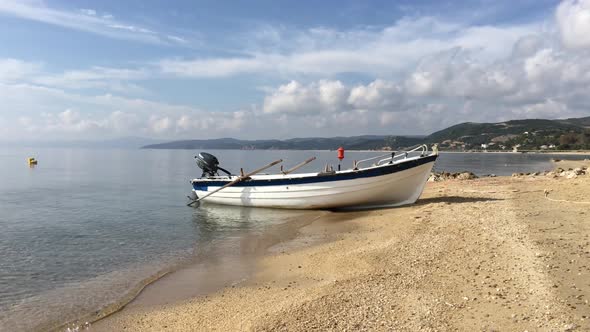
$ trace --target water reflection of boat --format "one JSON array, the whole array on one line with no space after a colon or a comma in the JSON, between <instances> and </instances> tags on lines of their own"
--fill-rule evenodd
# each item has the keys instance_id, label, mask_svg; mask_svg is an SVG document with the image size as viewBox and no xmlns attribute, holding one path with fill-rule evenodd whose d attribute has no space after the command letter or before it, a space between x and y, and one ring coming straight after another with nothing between
<instances>
[{"instance_id":1,"label":"water reflection of boat","mask_svg":"<svg viewBox=\"0 0 590 332\"><path fill-rule=\"evenodd\" d=\"M195 210L194 219L201 225L217 229L220 228L232 228L241 229L242 227L251 228L257 225L268 225L268 221L279 223L292 218L299 218L305 211L282 210L261 208L257 209L248 207L212 205L205 209Z\"/></svg>"},{"instance_id":2,"label":"water reflection of boat","mask_svg":"<svg viewBox=\"0 0 590 332\"><path fill-rule=\"evenodd\" d=\"M423 145L415 149L397 154L393 153L363 160L355 163L353 169L339 171L328 168L321 172L315 173L292 174L288 171L272 175L252 175L281 161L277 161L257 171L240 176L232 175L221 167L214 156L204 153L197 156L197 162L204 172L201 178L190 180L193 187L192 198L194 202L202 200L218 204L242 206L300 209L317 209L380 206L394 206L414 203L419 198L438 155L437 151L429 153L427 147ZM226 176L219 176L218 170L225 172ZM375 161L374 164L364 167L369 161Z\"/></svg>"}]
</instances>

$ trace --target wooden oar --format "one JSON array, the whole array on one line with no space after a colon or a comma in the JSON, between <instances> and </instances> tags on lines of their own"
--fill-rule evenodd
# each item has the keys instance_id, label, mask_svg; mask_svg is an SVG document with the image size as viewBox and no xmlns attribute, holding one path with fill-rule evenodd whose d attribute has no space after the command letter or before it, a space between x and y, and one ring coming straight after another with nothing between
<instances>
[{"instance_id":1,"label":"wooden oar","mask_svg":"<svg viewBox=\"0 0 590 332\"><path fill-rule=\"evenodd\" d=\"M282 159L279 159L263 167L244 175L239 177L236 179L217 189L209 193L204 196L193 201L187 204L187 206L191 206L192 204L200 202L202 200L207 197L220 191L221 190L231 186L253 175L269 168L283 161Z\"/></svg>"},{"instance_id":2,"label":"wooden oar","mask_svg":"<svg viewBox=\"0 0 590 332\"><path fill-rule=\"evenodd\" d=\"M290 173L294 171L311 162L316 159L316 157L312 157L308 159L287 170L283 172L281 168L281 172L285 175Z\"/></svg>"}]
</instances>

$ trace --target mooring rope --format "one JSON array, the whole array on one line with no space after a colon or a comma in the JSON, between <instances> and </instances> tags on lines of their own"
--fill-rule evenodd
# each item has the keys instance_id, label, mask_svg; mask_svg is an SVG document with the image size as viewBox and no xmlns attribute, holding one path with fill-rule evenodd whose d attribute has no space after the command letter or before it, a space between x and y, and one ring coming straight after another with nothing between
<instances>
[{"instance_id":1,"label":"mooring rope","mask_svg":"<svg viewBox=\"0 0 590 332\"><path fill-rule=\"evenodd\" d=\"M548 200L555 202L564 202L580 204L590 204L590 201L577 201L563 200L553 199L549 197L548 196L550 192L549 190L545 189L544 192L544 197Z\"/></svg>"}]
</instances>

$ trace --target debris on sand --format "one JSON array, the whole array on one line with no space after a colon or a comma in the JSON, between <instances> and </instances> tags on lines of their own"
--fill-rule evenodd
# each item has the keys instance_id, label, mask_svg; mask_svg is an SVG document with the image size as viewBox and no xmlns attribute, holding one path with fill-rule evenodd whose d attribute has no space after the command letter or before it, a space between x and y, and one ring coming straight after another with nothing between
<instances>
[{"instance_id":1,"label":"debris on sand","mask_svg":"<svg viewBox=\"0 0 590 332\"><path fill-rule=\"evenodd\" d=\"M437 182L451 180L467 180L476 179L479 177L478 176L471 172L467 171L463 171L463 172L452 173L446 172L432 172L428 180L428 182Z\"/></svg>"}]
</instances>

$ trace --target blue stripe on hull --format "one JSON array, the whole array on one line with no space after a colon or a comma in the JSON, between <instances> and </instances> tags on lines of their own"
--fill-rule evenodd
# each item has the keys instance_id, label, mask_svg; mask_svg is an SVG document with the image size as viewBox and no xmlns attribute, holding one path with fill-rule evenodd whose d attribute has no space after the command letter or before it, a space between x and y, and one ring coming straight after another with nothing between
<instances>
[{"instance_id":1,"label":"blue stripe on hull","mask_svg":"<svg viewBox=\"0 0 590 332\"><path fill-rule=\"evenodd\" d=\"M263 180L260 179L256 180L251 179L239 182L233 185L233 187L273 186L280 185L289 185L304 184L345 180L349 180L372 177L390 174L409 169L435 161L438 155L432 155L414 160L407 161L397 164L393 164L375 168L358 170L349 173L345 173L293 178L286 178ZM207 191L207 187L211 186L220 187L230 182L230 180L211 181L209 180L196 180L192 182L194 190L203 191Z\"/></svg>"}]
</instances>

